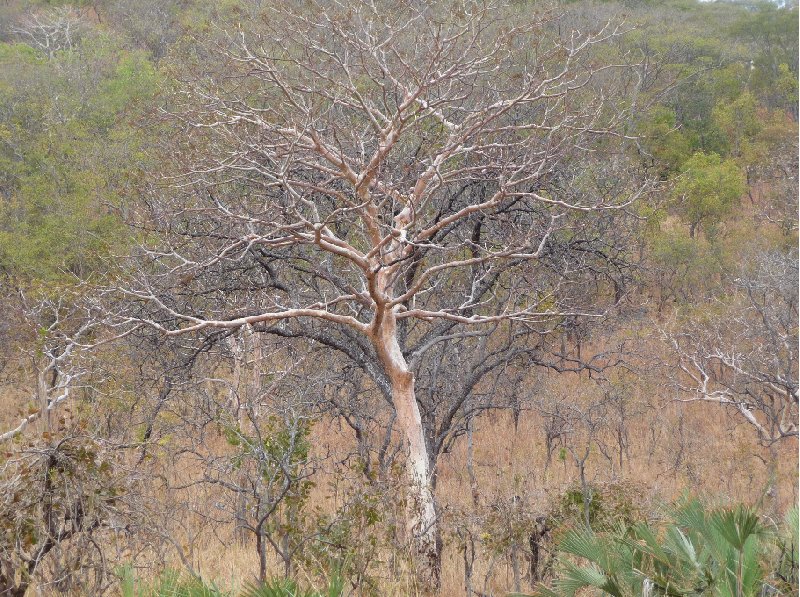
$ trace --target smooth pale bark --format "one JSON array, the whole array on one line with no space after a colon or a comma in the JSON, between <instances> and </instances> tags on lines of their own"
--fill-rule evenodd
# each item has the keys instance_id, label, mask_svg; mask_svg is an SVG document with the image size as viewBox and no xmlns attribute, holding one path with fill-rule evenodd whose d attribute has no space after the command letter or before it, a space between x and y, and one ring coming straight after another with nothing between
<instances>
[{"instance_id":1,"label":"smooth pale bark","mask_svg":"<svg viewBox=\"0 0 800 597\"><path fill-rule=\"evenodd\" d=\"M46 369L37 373L37 392L40 409L40 416L44 424L44 429L49 432L52 431L52 423L48 386L48 382L46 378L47 369Z\"/></svg>"},{"instance_id":2,"label":"smooth pale bark","mask_svg":"<svg viewBox=\"0 0 800 597\"><path fill-rule=\"evenodd\" d=\"M395 312L388 309L371 338L392 388L392 397L397 416L397 422L404 433L409 451L406 464L409 481L408 510L408 529L414 552L414 564L419 579L431 590L437 590L440 584L440 574L441 570L438 528L434 496L431 485L430 462L420 412L415 396L414 377L403 355L397 340Z\"/></svg>"}]
</instances>

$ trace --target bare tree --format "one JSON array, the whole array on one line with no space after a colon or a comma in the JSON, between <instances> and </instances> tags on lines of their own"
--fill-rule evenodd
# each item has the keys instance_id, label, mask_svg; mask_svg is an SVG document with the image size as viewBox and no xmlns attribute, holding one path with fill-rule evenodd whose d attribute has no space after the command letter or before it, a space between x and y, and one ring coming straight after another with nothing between
<instances>
[{"instance_id":1,"label":"bare tree","mask_svg":"<svg viewBox=\"0 0 800 597\"><path fill-rule=\"evenodd\" d=\"M70 6L66 6L40 12L28 14L19 24L10 27L10 32L33 47L42 52L50 59L59 51L72 49L78 40L82 32L83 26L81 13Z\"/></svg>"},{"instance_id":2,"label":"bare tree","mask_svg":"<svg viewBox=\"0 0 800 597\"><path fill-rule=\"evenodd\" d=\"M202 464L204 482L221 487L233 497L231 505L220 504L219 509L229 509L239 529L253 534L259 561L259 581L264 582L267 577L267 559L270 546L282 560L286 577L291 575L294 556L312 536L304 536L298 518L312 484L308 479L315 473L315 465L310 454L309 434L313 423L314 402L307 397L315 395L312 389L294 370L298 365L291 362L286 370L264 373L265 360L262 354L252 359L258 368L259 382L234 386L221 379L205 379L231 387L234 403L231 408L215 417L233 448L232 452L217 454L212 450L194 449ZM269 381L259 381L262 373Z\"/></svg>"},{"instance_id":3,"label":"bare tree","mask_svg":"<svg viewBox=\"0 0 800 597\"><path fill-rule=\"evenodd\" d=\"M491 355L506 335L546 334L566 319L602 315L602 305L585 305L587 275L603 269L609 248L585 232L599 218L623 211L649 190L625 159L629 113L614 95L631 93L640 79L625 55L616 64L601 60L593 50L600 44L612 44L624 31L609 24L593 33L557 30L542 19L517 25L514 12L487 2L463 2L451 7L362 3L319 2L298 12L282 4L226 36L220 66L184 86L168 112L176 130L171 155L183 156L177 178L153 191L145 224L160 232L163 244L142 249L140 274L123 289L140 309L120 324L149 325L169 336L251 326L254 331L299 338L339 353L357 365L392 406L408 447L409 537L414 545L415 565L425 585L438 587L440 567L436 509L431 481L430 441L446 443L447 437L426 438L415 385L414 367L444 343L463 343L490 372L509 359L492 364ZM616 296L606 278L595 276L592 282L611 305ZM484 377L472 369L467 393Z\"/></svg>"},{"instance_id":4,"label":"bare tree","mask_svg":"<svg viewBox=\"0 0 800 597\"><path fill-rule=\"evenodd\" d=\"M677 359L677 366L683 375L677 378L677 385L690 396L686 401L707 401L734 408L742 418L755 428L761 441L772 444L785 438L798 436L798 276L797 255L795 251L758 253L729 286L731 295L712 307L712 315L705 319L693 318L677 329L664 331Z\"/></svg>"},{"instance_id":5,"label":"bare tree","mask_svg":"<svg viewBox=\"0 0 800 597\"><path fill-rule=\"evenodd\" d=\"M84 350L101 323L97 309L65 291L58 297L29 298L24 290L16 289L13 294L13 308L18 310L20 317L18 332L25 330L28 332L19 351L26 356L26 368L30 373L31 382L23 391L23 395L38 406L28 410L13 427L0 431L0 442L10 440L22 433L33 422L42 420L46 431L51 431L53 413L77 391L82 387L81 380L87 375ZM19 337L16 341L8 339L10 344L17 344Z\"/></svg>"}]
</instances>

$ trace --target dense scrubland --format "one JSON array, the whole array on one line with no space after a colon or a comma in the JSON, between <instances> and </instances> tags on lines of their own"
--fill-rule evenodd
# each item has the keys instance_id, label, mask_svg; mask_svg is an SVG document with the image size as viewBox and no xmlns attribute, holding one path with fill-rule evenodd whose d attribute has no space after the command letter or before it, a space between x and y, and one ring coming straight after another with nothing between
<instances>
[{"instance_id":1,"label":"dense scrubland","mask_svg":"<svg viewBox=\"0 0 800 597\"><path fill-rule=\"evenodd\" d=\"M0 595L509 595L777 595L798 593L798 11L794 3L664 1L470 2L111 0L6 0L0 4L0 469Z\"/></svg>"}]
</instances>

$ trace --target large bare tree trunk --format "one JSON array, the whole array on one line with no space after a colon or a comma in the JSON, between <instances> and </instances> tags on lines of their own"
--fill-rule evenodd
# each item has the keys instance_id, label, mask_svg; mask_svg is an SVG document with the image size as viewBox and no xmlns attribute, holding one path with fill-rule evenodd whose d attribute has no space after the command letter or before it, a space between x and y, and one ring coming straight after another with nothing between
<instances>
[{"instance_id":1,"label":"large bare tree trunk","mask_svg":"<svg viewBox=\"0 0 800 597\"><path fill-rule=\"evenodd\" d=\"M388 311L372 339L392 387L392 396L398 422L405 435L408 451L408 457L406 462L409 485L408 490L408 533L414 549L414 564L418 578L427 590L435 591L439 589L441 568L438 529L434 496L431 485L430 461L418 405L415 397L414 378L402 353L396 335L396 323L394 313Z\"/></svg>"}]
</instances>

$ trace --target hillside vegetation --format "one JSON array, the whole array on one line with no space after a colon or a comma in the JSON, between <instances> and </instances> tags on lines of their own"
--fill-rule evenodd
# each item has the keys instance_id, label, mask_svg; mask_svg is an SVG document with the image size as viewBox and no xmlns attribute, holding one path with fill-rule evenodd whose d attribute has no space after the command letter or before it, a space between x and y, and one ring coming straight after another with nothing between
<instances>
[{"instance_id":1,"label":"hillside vegetation","mask_svg":"<svg viewBox=\"0 0 800 597\"><path fill-rule=\"evenodd\" d=\"M397 2L378 0L6 0L0 4L0 310L0 597L44 595L209 596L467 595L761 596L798 594L798 14L796 3L621 0Z\"/></svg>"}]
</instances>

